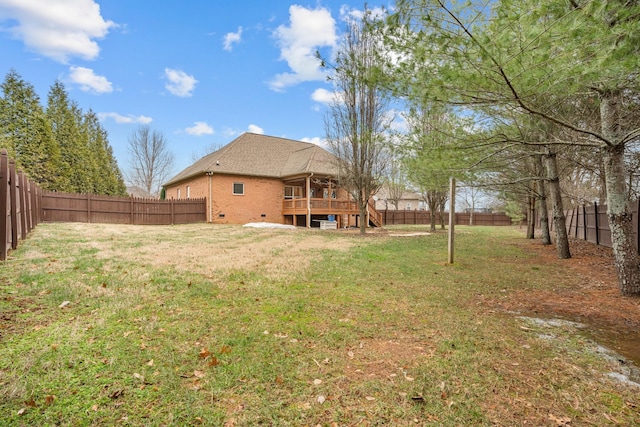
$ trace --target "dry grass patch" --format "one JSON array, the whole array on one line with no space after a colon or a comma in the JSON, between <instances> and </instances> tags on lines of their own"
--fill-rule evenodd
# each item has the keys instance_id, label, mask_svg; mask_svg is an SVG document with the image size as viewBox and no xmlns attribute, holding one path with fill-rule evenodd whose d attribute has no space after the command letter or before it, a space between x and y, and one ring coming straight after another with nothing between
<instances>
[{"instance_id":1,"label":"dry grass patch","mask_svg":"<svg viewBox=\"0 0 640 427\"><path fill-rule=\"evenodd\" d=\"M252 270L273 279L279 279L304 270L315 259L319 259L318 253L327 250L345 252L355 243L348 239L336 239L330 233L302 230L252 229L233 226L201 224L181 225L170 227L160 227L102 224L52 224L40 233L42 238L52 238L56 233L76 240L74 250L94 250L98 259L120 259L154 268L170 268L178 271L195 273L210 277L238 270ZM31 259L46 256L39 248L25 253L25 259ZM89 229L91 234L91 241L82 241ZM62 269L64 265L51 265L55 269ZM121 242L126 236L126 243Z\"/></svg>"}]
</instances>

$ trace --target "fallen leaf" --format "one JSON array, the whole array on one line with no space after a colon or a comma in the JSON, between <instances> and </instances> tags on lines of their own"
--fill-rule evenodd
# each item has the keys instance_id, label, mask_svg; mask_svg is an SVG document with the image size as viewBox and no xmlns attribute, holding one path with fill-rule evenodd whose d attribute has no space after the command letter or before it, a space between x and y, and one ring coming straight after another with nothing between
<instances>
[{"instance_id":1,"label":"fallen leaf","mask_svg":"<svg viewBox=\"0 0 640 427\"><path fill-rule=\"evenodd\" d=\"M314 385L320 385L322 382L322 380L320 379L314 379L313 382Z\"/></svg>"},{"instance_id":2,"label":"fallen leaf","mask_svg":"<svg viewBox=\"0 0 640 427\"><path fill-rule=\"evenodd\" d=\"M124 395L124 390L116 390L110 394L109 397L112 399L116 399Z\"/></svg>"},{"instance_id":3,"label":"fallen leaf","mask_svg":"<svg viewBox=\"0 0 640 427\"><path fill-rule=\"evenodd\" d=\"M192 383L190 387L191 389L195 391L199 391L202 387L198 378L196 378Z\"/></svg>"},{"instance_id":4,"label":"fallen leaf","mask_svg":"<svg viewBox=\"0 0 640 427\"><path fill-rule=\"evenodd\" d=\"M28 407L35 407L37 406L35 401L32 396L30 399L24 402L24 404Z\"/></svg>"},{"instance_id":5,"label":"fallen leaf","mask_svg":"<svg viewBox=\"0 0 640 427\"><path fill-rule=\"evenodd\" d=\"M94 404L91 409L95 412L97 412L99 407L98 404Z\"/></svg>"},{"instance_id":6,"label":"fallen leaf","mask_svg":"<svg viewBox=\"0 0 640 427\"><path fill-rule=\"evenodd\" d=\"M425 402L425 398L421 395L411 396L412 401L416 402L417 403L423 403Z\"/></svg>"},{"instance_id":7,"label":"fallen leaf","mask_svg":"<svg viewBox=\"0 0 640 427\"><path fill-rule=\"evenodd\" d=\"M154 366L154 360L152 359L147 362L147 366Z\"/></svg>"},{"instance_id":8,"label":"fallen leaf","mask_svg":"<svg viewBox=\"0 0 640 427\"><path fill-rule=\"evenodd\" d=\"M22 415L27 411L27 408L21 408L17 413L17 415L21 416Z\"/></svg>"},{"instance_id":9,"label":"fallen leaf","mask_svg":"<svg viewBox=\"0 0 640 427\"><path fill-rule=\"evenodd\" d=\"M45 398L45 405L49 406L50 405L55 401L56 397L55 395L47 395Z\"/></svg>"},{"instance_id":10,"label":"fallen leaf","mask_svg":"<svg viewBox=\"0 0 640 427\"><path fill-rule=\"evenodd\" d=\"M220 363L220 361L214 356L213 356L209 359L208 366L210 367L214 367L219 365Z\"/></svg>"},{"instance_id":11,"label":"fallen leaf","mask_svg":"<svg viewBox=\"0 0 640 427\"><path fill-rule=\"evenodd\" d=\"M354 356L354 352L352 351L348 351L348 353L347 353L349 357L349 358L353 358Z\"/></svg>"},{"instance_id":12,"label":"fallen leaf","mask_svg":"<svg viewBox=\"0 0 640 427\"><path fill-rule=\"evenodd\" d=\"M376 399L374 397L370 396L367 396L364 398L368 401L375 401Z\"/></svg>"},{"instance_id":13,"label":"fallen leaf","mask_svg":"<svg viewBox=\"0 0 640 427\"><path fill-rule=\"evenodd\" d=\"M137 373L135 373L133 374L134 378L135 378L142 381L144 380L144 378L141 374Z\"/></svg>"},{"instance_id":14,"label":"fallen leaf","mask_svg":"<svg viewBox=\"0 0 640 427\"><path fill-rule=\"evenodd\" d=\"M205 373L202 371L195 370L193 373L194 376L198 378L203 378L205 377Z\"/></svg>"},{"instance_id":15,"label":"fallen leaf","mask_svg":"<svg viewBox=\"0 0 640 427\"><path fill-rule=\"evenodd\" d=\"M320 395L317 397L317 401L319 404L323 404L326 400L326 398L324 396Z\"/></svg>"},{"instance_id":16,"label":"fallen leaf","mask_svg":"<svg viewBox=\"0 0 640 427\"><path fill-rule=\"evenodd\" d=\"M202 348L200 352L199 353L199 357L204 359L211 355L211 352L206 348Z\"/></svg>"},{"instance_id":17,"label":"fallen leaf","mask_svg":"<svg viewBox=\"0 0 640 427\"><path fill-rule=\"evenodd\" d=\"M59 309L60 307L61 309L66 307L72 303L69 301L65 301L63 302L59 305Z\"/></svg>"},{"instance_id":18,"label":"fallen leaf","mask_svg":"<svg viewBox=\"0 0 640 427\"><path fill-rule=\"evenodd\" d=\"M548 414L549 419L555 423L557 427L567 427L571 425L571 418L564 416L557 417L554 415L550 413L551 414Z\"/></svg>"},{"instance_id":19,"label":"fallen leaf","mask_svg":"<svg viewBox=\"0 0 640 427\"><path fill-rule=\"evenodd\" d=\"M283 378L281 376L277 376L275 380L276 383L279 384L283 384L284 382Z\"/></svg>"},{"instance_id":20,"label":"fallen leaf","mask_svg":"<svg viewBox=\"0 0 640 427\"><path fill-rule=\"evenodd\" d=\"M220 354L226 354L231 353L232 349L230 346L224 345L223 345L220 350Z\"/></svg>"}]
</instances>

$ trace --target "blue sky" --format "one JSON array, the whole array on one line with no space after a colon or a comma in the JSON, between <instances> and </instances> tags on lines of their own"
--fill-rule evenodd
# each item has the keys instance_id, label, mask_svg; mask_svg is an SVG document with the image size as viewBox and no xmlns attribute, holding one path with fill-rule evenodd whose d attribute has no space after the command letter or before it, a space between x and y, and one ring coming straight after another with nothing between
<instances>
[{"instance_id":1,"label":"blue sky","mask_svg":"<svg viewBox=\"0 0 640 427\"><path fill-rule=\"evenodd\" d=\"M299 1L269 0L239 1L203 0L0 0L0 71L2 80L12 68L35 87L44 106L50 86L58 79L63 82L72 99L85 111L91 108L101 119L121 169L126 172L129 165L127 139L143 123L163 133L175 158L174 174L191 164L194 154L204 154L209 146L223 146L245 131L321 143L324 137L324 116L332 88L314 56L316 49L329 58L337 45L347 17L356 16L364 7L364 1L336 0ZM369 9L392 7L393 1L367 2Z\"/></svg>"}]
</instances>

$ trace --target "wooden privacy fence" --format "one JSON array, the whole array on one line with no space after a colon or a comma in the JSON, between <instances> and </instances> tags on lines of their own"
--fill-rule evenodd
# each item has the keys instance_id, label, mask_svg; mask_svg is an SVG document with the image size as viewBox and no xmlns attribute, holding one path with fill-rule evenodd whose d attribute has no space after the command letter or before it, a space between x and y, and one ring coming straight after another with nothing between
<instances>
[{"instance_id":1,"label":"wooden privacy fence","mask_svg":"<svg viewBox=\"0 0 640 427\"><path fill-rule=\"evenodd\" d=\"M430 224L431 216L431 212L427 210L381 210L382 219L384 225L406 224ZM511 218L505 214L473 213L473 225L503 226L512 224ZM455 222L456 225L469 225L471 213L456 213ZM448 224L449 213L445 211L444 216L444 223ZM436 212L436 223L440 223L440 215Z\"/></svg>"},{"instance_id":2,"label":"wooden privacy fence","mask_svg":"<svg viewBox=\"0 0 640 427\"><path fill-rule=\"evenodd\" d=\"M50 192L43 192L42 197L42 221L53 222L75 222L125 224L150 225L169 225L202 222L206 222L206 199L196 199L166 200L123 197L104 196Z\"/></svg>"},{"instance_id":3,"label":"wooden privacy fence","mask_svg":"<svg viewBox=\"0 0 640 427\"><path fill-rule=\"evenodd\" d=\"M0 208L3 212L0 216L0 260L5 260L10 249L15 251L20 240L26 239L27 235L41 220L39 207L41 190L20 170L16 170L16 165L14 159L8 159L7 149L1 149L0 154Z\"/></svg>"},{"instance_id":4,"label":"wooden privacy fence","mask_svg":"<svg viewBox=\"0 0 640 427\"><path fill-rule=\"evenodd\" d=\"M612 246L611 232L607 215L607 206L595 203L591 206L581 206L565 212L566 220L566 227L568 236L584 240L600 245L608 247ZM632 217L635 247L640 249L640 235L638 231L640 224L640 199L629 204ZM549 213L551 231L553 229L552 212Z\"/></svg>"}]
</instances>

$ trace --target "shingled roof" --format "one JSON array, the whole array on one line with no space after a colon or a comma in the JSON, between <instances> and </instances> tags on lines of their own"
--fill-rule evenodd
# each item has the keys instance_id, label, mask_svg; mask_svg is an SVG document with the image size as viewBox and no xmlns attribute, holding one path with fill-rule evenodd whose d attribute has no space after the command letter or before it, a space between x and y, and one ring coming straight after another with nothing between
<instances>
[{"instance_id":1,"label":"shingled roof","mask_svg":"<svg viewBox=\"0 0 640 427\"><path fill-rule=\"evenodd\" d=\"M335 156L318 146L314 144L282 138L252 133L244 133L222 148L205 156L179 173L163 186L168 186L205 173L240 175L279 178L283 178L310 173L333 176L337 173Z\"/></svg>"}]
</instances>

